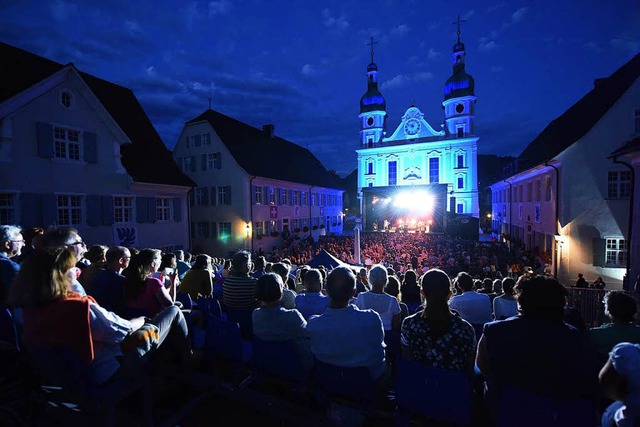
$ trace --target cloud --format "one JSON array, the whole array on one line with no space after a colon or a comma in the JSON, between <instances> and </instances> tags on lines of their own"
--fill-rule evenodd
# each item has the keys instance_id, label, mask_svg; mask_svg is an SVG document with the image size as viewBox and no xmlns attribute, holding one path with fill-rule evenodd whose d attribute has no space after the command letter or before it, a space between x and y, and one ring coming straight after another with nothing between
<instances>
[{"instance_id":1,"label":"cloud","mask_svg":"<svg viewBox=\"0 0 640 427\"><path fill-rule=\"evenodd\" d=\"M317 74L317 72L314 67L310 64L306 64L302 67L301 72L302 74L308 76L313 76Z\"/></svg>"},{"instance_id":2,"label":"cloud","mask_svg":"<svg viewBox=\"0 0 640 427\"><path fill-rule=\"evenodd\" d=\"M528 7L522 7L514 12L511 16L511 20L512 24L518 23L522 20L529 9Z\"/></svg>"},{"instance_id":3,"label":"cloud","mask_svg":"<svg viewBox=\"0 0 640 427\"><path fill-rule=\"evenodd\" d=\"M324 19L323 24L330 30L335 31L340 33L349 28L349 23L343 15L337 18L332 15L328 8L323 10L322 14Z\"/></svg>"},{"instance_id":4,"label":"cloud","mask_svg":"<svg viewBox=\"0 0 640 427\"><path fill-rule=\"evenodd\" d=\"M433 21L427 24L427 31L429 32L433 32L438 29L439 25L440 26L439 22L435 21Z\"/></svg>"},{"instance_id":5,"label":"cloud","mask_svg":"<svg viewBox=\"0 0 640 427\"><path fill-rule=\"evenodd\" d=\"M406 25L402 24L395 27L390 30L390 35L396 37L403 37L407 35L409 33L410 29L411 28Z\"/></svg>"},{"instance_id":6,"label":"cloud","mask_svg":"<svg viewBox=\"0 0 640 427\"><path fill-rule=\"evenodd\" d=\"M640 41L636 40L628 39L616 38L611 40L610 41L610 45L614 48L627 51L633 53L637 53L640 49Z\"/></svg>"},{"instance_id":7,"label":"cloud","mask_svg":"<svg viewBox=\"0 0 640 427\"><path fill-rule=\"evenodd\" d=\"M431 80L433 77L433 73L429 72L419 72L421 73L417 73L414 77L414 81L418 82L419 81Z\"/></svg>"},{"instance_id":8,"label":"cloud","mask_svg":"<svg viewBox=\"0 0 640 427\"><path fill-rule=\"evenodd\" d=\"M64 21L70 18L71 15L77 14L78 10L77 5L60 0L56 0L50 7L51 14L56 21Z\"/></svg>"},{"instance_id":9,"label":"cloud","mask_svg":"<svg viewBox=\"0 0 640 427\"><path fill-rule=\"evenodd\" d=\"M488 52L494 50L498 48L498 45L492 40L486 37L483 37L479 39L478 46L479 51L484 52Z\"/></svg>"},{"instance_id":10,"label":"cloud","mask_svg":"<svg viewBox=\"0 0 640 427\"><path fill-rule=\"evenodd\" d=\"M440 56L441 54L441 53L432 48L430 48L427 54L427 58L430 60L434 59Z\"/></svg>"},{"instance_id":11,"label":"cloud","mask_svg":"<svg viewBox=\"0 0 640 427\"><path fill-rule=\"evenodd\" d=\"M506 6L506 2L505 1L501 1L501 2L491 5L487 8L487 13L489 13L502 8Z\"/></svg>"},{"instance_id":12,"label":"cloud","mask_svg":"<svg viewBox=\"0 0 640 427\"><path fill-rule=\"evenodd\" d=\"M433 79L433 73L429 72L420 72L412 75L404 74L400 74L382 83L381 89L391 90L401 88L414 83L415 83Z\"/></svg>"},{"instance_id":13,"label":"cloud","mask_svg":"<svg viewBox=\"0 0 640 427\"><path fill-rule=\"evenodd\" d=\"M213 1L209 2L208 7L209 18L216 15L223 15L229 12L232 7L232 3L227 0L221 0L217 1Z\"/></svg>"},{"instance_id":14,"label":"cloud","mask_svg":"<svg viewBox=\"0 0 640 427\"><path fill-rule=\"evenodd\" d=\"M461 16L461 20L467 20L471 18L475 13L475 10L470 10Z\"/></svg>"},{"instance_id":15,"label":"cloud","mask_svg":"<svg viewBox=\"0 0 640 427\"><path fill-rule=\"evenodd\" d=\"M582 46L588 50L598 53L602 51L598 44L592 41L585 43Z\"/></svg>"},{"instance_id":16,"label":"cloud","mask_svg":"<svg viewBox=\"0 0 640 427\"><path fill-rule=\"evenodd\" d=\"M490 67L490 72L493 73L497 73L502 71L503 69L503 67L501 66L495 66L495 65Z\"/></svg>"}]
</instances>

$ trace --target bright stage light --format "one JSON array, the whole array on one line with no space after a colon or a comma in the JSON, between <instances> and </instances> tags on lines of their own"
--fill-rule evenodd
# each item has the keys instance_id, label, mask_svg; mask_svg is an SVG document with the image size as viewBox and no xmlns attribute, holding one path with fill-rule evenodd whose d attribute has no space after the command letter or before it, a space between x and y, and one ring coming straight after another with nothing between
<instances>
[{"instance_id":1,"label":"bright stage light","mask_svg":"<svg viewBox=\"0 0 640 427\"><path fill-rule=\"evenodd\" d=\"M425 212L433 210L434 206L434 199L433 195L423 190L415 190L411 191L406 191L398 193L395 197L393 203L395 207Z\"/></svg>"}]
</instances>

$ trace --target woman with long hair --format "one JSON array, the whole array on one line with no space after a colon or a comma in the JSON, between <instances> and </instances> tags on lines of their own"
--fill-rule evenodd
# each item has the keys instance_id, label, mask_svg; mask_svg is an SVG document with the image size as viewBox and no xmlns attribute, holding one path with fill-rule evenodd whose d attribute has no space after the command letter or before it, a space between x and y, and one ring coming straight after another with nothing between
<instances>
[{"instance_id":1,"label":"woman with long hair","mask_svg":"<svg viewBox=\"0 0 640 427\"><path fill-rule=\"evenodd\" d=\"M402 354L404 358L417 361L427 365L466 372L470 377L473 373L476 344L475 332L472 326L464 320L455 312L449 309L448 300L451 295L451 283L447 273L437 269L432 269L423 275L421 281L421 292L425 299L426 304L423 310L405 319L402 325Z\"/></svg>"},{"instance_id":2,"label":"woman with long hair","mask_svg":"<svg viewBox=\"0 0 640 427\"><path fill-rule=\"evenodd\" d=\"M418 307L422 304L420 290L418 283L418 278L416 272L413 270L407 270L405 273L400 290L401 296L401 301L407 305L410 314L415 313Z\"/></svg>"},{"instance_id":3,"label":"woman with long hair","mask_svg":"<svg viewBox=\"0 0 640 427\"><path fill-rule=\"evenodd\" d=\"M192 267L185 275L180 286L180 291L189 294L194 301L200 296L207 298L212 296L213 289L213 274L214 276L211 257L205 254L196 255L196 260Z\"/></svg>"},{"instance_id":4,"label":"woman with long hair","mask_svg":"<svg viewBox=\"0 0 640 427\"><path fill-rule=\"evenodd\" d=\"M170 284L168 290L159 279L153 276L158 270L161 264L161 252L156 249L144 249L137 255L133 257L127 269L123 273L126 279L124 287L126 306L130 313L144 316L153 317L165 308L174 304L175 298L175 279L178 273L169 274Z\"/></svg>"}]
</instances>

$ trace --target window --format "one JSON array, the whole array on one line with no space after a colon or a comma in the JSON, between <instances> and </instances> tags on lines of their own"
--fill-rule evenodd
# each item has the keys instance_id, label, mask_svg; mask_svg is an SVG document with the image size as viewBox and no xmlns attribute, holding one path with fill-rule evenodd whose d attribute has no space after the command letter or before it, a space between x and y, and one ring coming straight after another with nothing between
<instances>
[{"instance_id":1,"label":"window","mask_svg":"<svg viewBox=\"0 0 640 427\"><path fill-rule=\"evenodd\" d=\"M388 164L388 184L389 186L398 184L397 183L397 162L395 161L389 161Z\"/></svg>"},{"instance_id":2,"label":"window","mask_svg":"<svg viewBox=\"0 0 640 427\"><path fill-rule=\"evenodd\" d=\"M208 233L208 223L206 222L196 222L196 230L195 235L196 233L196 238L203 239L207 237Z\"/></svg>"},{"instance_id":3,"label":"window","mask_svg":"<svg viewBox=\"0 0 640 427\"><path fill-rule=\"evenodd\" d=\"M305 191L301 191L300 194L300 201L301 201L300 205L302 206L306 206L308 201L307 198L307 194Z\"/></svg>"},{"instance_id":4,"label":"window","mask_svg":"<svg viewBox=\"0 0 640 427\"><path fill-rule=\"evenodd\" d=\"M128 223L133 222L133 197L129 196L114 196L114 222L119 223Z\"/></svg>"},{"instance_id":5,"label":"window","mask_svg":"<svg viewBox=\"0 0 640 427\"><path fill-rule=\"evenodd\" d=\"M634 126L635 134L640 134L640 108L636 108L638 109L635 109L634 120Z\"/></svg>"},{"instance_id":6,"label":"window","mask_svg":"<svg viewBox=\"0 0 640 427\"><path fill-rule=\"evenodd\" d=\"M156 221L171 221L172 217L171 212L172 214L172 199L167 197L156 197Z\"/></svg>"},{"instance_id":7,"label":"window","mask_svg":"<svg viewBox=\"0 0 640 427\"><path fill-rule=\"evenodd\" d=\"M627 252L627 244L626 240L622 239L614 238L606 238L606 264L609 266L626 266Z\"/></svg>"},{"instance_id":8,"label":"window","mask_svg":"<svg viewBox=\"0 0 640 427\"><path fill-rule=\"evenodd\" d=\"M526 200L527 202L531 202L532 200L532 192L533 184L530 182L529 181L526 185Z\"/></svg>"},{"instance_id":9,"label":"window","mask_svg":"<svg viewBox=\"0 0 640 427\"><path fill-rule=\"evenodd\" d=\"M82 222L82 196L78 195L57 195L57 209L58 225L67 226L80 225Z\"/></svg>"},{"instance_id":10,"label":"window","mask_svg":"<svg viewBox=\"0 0 640 427\"><path fill-rule=\"evenodd\" d=\"M201 136L202 135L194 135L190 137L191 139L191 146L194 147L199 147L202 145Z\"/></svg>"},{"instance_id":11,"label":"window","mask_svg":"<svg viewBox=\"0 0 640 427\"><path fill-rule=\"evenodd\" d=\"M552 192L551 183L551 179L550 177L546 177L545 182L545 201L550 201L551 199L551 190Z\"/></svg>"},{"instance_id":12,"label":"window","mask_svg":"<svg viewBox=\"0 0 640 427\"><path fill-rule=\"evenodd\" d=\"M457 157L457 168L464 168L464 157L462 154L458 154Z\"/></svg>"},{"instance_id":13,"label":"window","mask_svg":"<svg viewBox=\"0 0 640 427\"><path fill-rule=\"evenodd\" d=\"M206 134L202 134L202 145L211 145L211 134L209 133L204 133Z\"/></svg>"},{"instance_id":14,"label":"window","mask_svg":"<svg viewBox=\"0 0 640 427\"><path fill-rule=\"evenodd\" d=\"M255 186L254 189L254 196L255 204L262 204L263 202L263 197L264 187L260 186Z\"/></svg>"},{"instance_id":15,"label":"window","mask_svg":"<svg viewBox=\"0 0 640 427\"><path fill-rule=\"evenodd\" d=\"M534 199L536 202L540 201L541 195L541 182L540 180L536 180L534 183Z\"/></svg>"},{"instance_id":16,"label":"window","mask_svg":"<svg viewBox=\"0 0 640 427\"><path fill-rule=\"evenodd\" d=\"M59 127L54 127L54 154L55 158L65 159L79 161L80 157L79 131L71 129Z\"/></svg>"},{"instance_id":17,"label":"window","mask_svg":"<svg viewBox=\"0 0 640 427\"><path fill-rule=\"evenodd\" d=\"M609 171L608 176L608 198L627 198L631 196L631 190L632 186L631 179L631 171Z\"/></svg>"},{"instance_id":18,"label":"window","mask_svg":"<svg viewBox=\"0 0 640 427\"><path fill-rule=\"evenodd\" d=\"M231 237L231 223L229 222L220 222L222 223L218 223L218 238L225 240Z\"/></svg>"},{"instance_id":19,"label":"window","mask_svg":"<svg viewBox=\"0 0 640 427\"><path fill-rule=\"evenodd\" d=\"M272 221L268 221L268 232L271 233L278 232L278 222L275 220L270 220Z\"/></svg>"},{"instance_id":20,"label":"window","mask_svg":"<svg viewBox=\"0 0 640 427\"><path fill-rule=\"evenodd\" d=\"M206 159L205 170L221 169L221 153L217 152L215 153L210 153L206 154Z\"/></svg>"},{"instance_id":21,"label":"window","mask_svg":"<svg viewBox=\"0 0 640 427\"><path fill-rule=\"evenodd\" d=\"M287 205L289 204L288 195L288 190L284 189L280 189L280 205Z\"/></svg>"},{"instance_id":22,"label":"window","mask_svg":"<svg viewBox=\"0 0 640 427\"><path fill-rule=\"evenodd\" d=\"M327 206L327 199L326 194L322 193L320 195L320 206Z\"/></svg>"},{"instance_id":23,"label":"window","mask_svg":"<svg viewBox=\"0 0 640 427\"><path fill-rule=\"evenodd\" d=\"M195 191L195 206L203 206L207 204L208 204L207 191L209 190L205 187L201 187L203 188L196 188Z\"/></svg>"},{"instance_id":24,"label":"window","mask_svg":"<svg viewBox=\"0 0 640 427\"><path fill-rule=\"evenodd\" d=\"M0 225L11 225L15 223L16 216L15 215L15 195L10 193L0 193Z\"/></svg>"},{"instance_id":25,"label":"window","mask_svg":"<svg viewBox=\"0 0 640 427\"><path fill-rule=\"evenodd\" d=\"M301 228L304 229L305 227L309 227L309 219L307 218L302 218L301 221Z\"/></svg>"},{"instance_id":26,"label":"window","mask_svg":"<svg viewBox=\"0 0 640 427\"><path fill-rule=\"evenodd\" d=\"M292 220L292 227L294 231L300 229L300 220L296 218L295 218L293 219Z\"/></svg>"},{"instance_id":27,"label":"window","mask_svg":"<svg viewBox=\"0 0 640 427\"><path fill-rule=\"evenodd\" d=\"M374 173L373 170L373 162L368 162L367 165L367 174L369 174L369 175Z\"/></svg>"},{"instance_id":28,"label":"window","mask_svg":"<svg viewBox=\"0 0 640 427\"><path fill-rule=\"evenodd\" d=\"M276 200L275 189L272 187L267 187L267 194L268 202L269 204L274 205L276 204Z\"/></svg>"},{"instance_id":29,"label":"window","mask_svg":"<svg viewBox=\"0 0 640 427\"><path fill-rule=\"evenodd\" d=\"M457 210L455 211L459 214L465 213L464 212L464 205L462 203L458 203L457 206Z\"/></svg>"},{"instance_id":30,"label":"window","mask_svg":"<svg viewBox=\"0 0 640 427\"><path fill-rule=\"evenodd\" d=\"M368 182L368 187L371 187L369 188L373 187L373 182L369 181L371 182Z\"/></svg>"},{"instance_id":31,"label":"window","mask_svg":"<svg viewBox=\"0 0 640 427\"><path fill-rule=\"evenodd\" d=\"M265 221L258 221L253 224L254 237L263 236L265 235Z\"/></svg>"},{"instance_id":32,"label":"window","mask_svg":"<svg viewBox=\"0 0 640 427\"><path fill-rule=\"evenodd\" d=\"M183 168L182 168L184 173L188 173L192 171L192 157L185 157L183 160Z\"/></svg>"},{"instance_id":33,"label":"window","mask_svg":"<svg viewBox=\"0 0 640 427\"><path fill-rule=\"evenodd\" d=\"M65 107L66 108L71 108L73 103L72 93L67 90L66 90L61 93L60 99L61 105Z\"/></svg>"},{"instance_id":34,"label":"window","mask_svg":"<svg viewBox=\"0 0 640 427\"><path fill-rule=\"evenodd\" d=\"M463 189L464 187L464 178L462 177L458 177L457 180L457 188L459 189ZM501 191L501 203L503 200L503 195Z\"/></svg>"},{"instance_id":35,"label":"window","mask_svg":"<svg viewBox=\"0 0 640 427\"><path fill-rule=\"evenodd\" d=\"M460 138L464 137L464 133L465 129L464 130L464 125L457 125L456 129L457 133L457 137Z\"/></svg>"},{"instance_id":36,"label":"window","mask_svg":"<svg viewBox=\"0 0 640 427\"><path fill-rule=\"evenodd\" d=\"M316 202L316 198L317 194L315 193L310 193L310 206L317 206Z\"/></svg>"},{"instance_id":37,"label":"window","mask_svg":"<svg viewBox=\"0 0 640 427\"><path fill-rule=\"evenodd\" d=\"M437 157L431 157L433 158L429 158L429 182L432 183L439 183L439 158Z\"/></svg>"},{"instance_id":38,"label":"window","mask_svg":"<svg viewBox=\"0 0 640 427\"><path fill-rule=\"evenodd\" d=\"M227 205L231 204L230 201L230 186L218 186L217 189L217 204L220 205Z\"/></svg>"},{"instance_id":39,"label":"window","mask_svg":"<svg viewBox=\"0 0 640 427\"><path fill-rule=\"evenodd\" d=\"M292 205L297 206L299 205L299 192L295 190L293 191L292 192Z\"/></svg>"}]
</instances>

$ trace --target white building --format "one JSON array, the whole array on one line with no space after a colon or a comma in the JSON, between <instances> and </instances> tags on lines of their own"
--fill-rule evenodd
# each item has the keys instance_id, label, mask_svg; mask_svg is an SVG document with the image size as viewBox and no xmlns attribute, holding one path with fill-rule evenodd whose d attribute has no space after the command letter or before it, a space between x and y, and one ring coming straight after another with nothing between
<instances>
[{"instance_id":1,"label":"white building","mask_svg":"<svg viewBox=\"0 0 640 427\"><path fill-rule=\"evenodd\" d=\"M274 125L265 125L261 130L210 109L185 124L173 153L175 159L182 168L198 185L191 199L191 228L194 251L225 257L239 249L250 249L256 252L268 251L281 242L282 236L296 234L302 238L311 234L313 238L333 232L342 233L343 208L342 191L336 188L336 184L317 158L308 150L274 135Z\"/></svg>"},{"instance_id":2,"label":"white building","mask_svg":"<svg viewBox=\"0 0 640 427\"><path fill-rule=\"evenodd\" d=\"M0 178L0 224L18 224L24 227L74 226L88 244L123 245L171 250L189 247L186 195L193 184L179 169L131 90L79 71L71 64L63 65L8 45L0 42Z\"/></svg>"},{"instance_id":3,"label":"white building","mask_svg":"<svg viewBox=\"0 0 640 427\"><path fill-rule=\"evenodd\" d=\"M529 249L537 248L548 257L556 274L564 285L574 284L580 272L590 282L601 276L609 288L620 288L628 267L630 203L633 174L628 165L610 160L611 153L640 131L640 53L606 79L595 79L594 88L563 114L551 122L522 152L506 178L492 185L494 230Z\"/></svg>"},{"instance_id":4,"label":"white building","mask_svg":"<svg viewBox=\"0 0 640 427\"><path fill-rule=\"evenodd\" d=\"M378 66L373 60L373 48L371 52L371 62L367 68L368 90L360 100L360 126L361 148L357 149L358 173L358 190L361 206L361 212L366 213L366 199L361 192L363 188L390 188L410 186L418 188L433 184L447 184L446 209L451 212L479 217L477 166L477 144L478 138L475 134L475 109L474 78L465 72L465 46L460 41L460 33L458 29L458 42L454 45L452 54L453 74L446 82L444 90L444 123L440 126L432 127L418 108L412 105L401 118L401 123L390 136L386 136L386 102L378 88Z\"/></svg>"}]
</instances>

